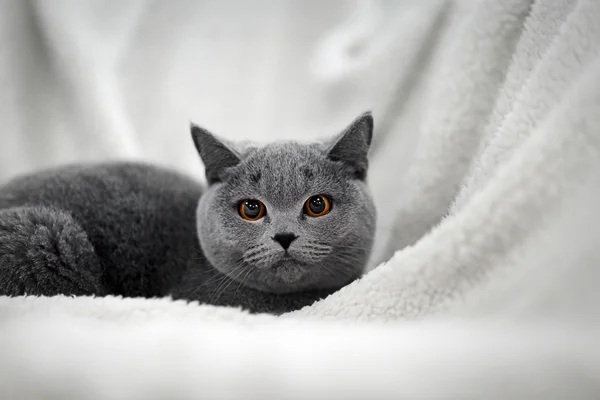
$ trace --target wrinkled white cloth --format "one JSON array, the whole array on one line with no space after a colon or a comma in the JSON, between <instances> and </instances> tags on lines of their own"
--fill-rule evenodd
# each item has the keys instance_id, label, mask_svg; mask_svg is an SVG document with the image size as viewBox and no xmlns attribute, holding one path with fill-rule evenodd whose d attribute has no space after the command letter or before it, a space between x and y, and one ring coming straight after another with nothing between
<instances>
[{"instance_id":1,"label":"wrinkled white cloth","mask_svg":"<svg viewBox=\"0 0 600 400\"><path fill-rule=\"evenodd\" d=\"M152 398L348 398L495 398L594 399L600 397L600 352L595 344L600 333L600 251L597 245L600 232L600 7L598 0L472 1L405 2L363 1L353 14L346 11L354 4L320 7L311 2L255 2L245 17L226 8L234 3L197 3L197 12L184 11L192 2L148 12L148 3L128 3L129 11L107 16L89 4L78 9L90 19L79 18L77 28L95 26L94 36L67 40L71 18L61 20L60 8L33 2L28 5L46 42L36 42L39 50L50 43L65 50L43 54L56 58L51 70L64 75L57 87L82 96L71 103L94 115L79 123L123 134L109 137L87 129L85 141L64 126L48 128L107 150L106 154L89 147L94 157L142 157L200 174L192 149L184 150L186 121L191 118L228 137L270 138L315 137L338 129L361 108L372 108L378 122L369 178L380 210L380 221L373 269L364 278L312 306L280 317L253 316L239 310L160 300L105 298L0 298L0 393L2 398L74 397L83 399ZM25 86L17 107L2 115L22 130L39 129L65 105L31 95L41 77ZM89 68L62 71L89 42L110 35L129 38L88 56ZM109 96L97 80L97 98L86 97L81 73L96 77L114 74ZM4 156L18 157L4 146L23 144L19 136L9 136L1 148L2 169L11 164ZM20 165L20 171L69 158L63 154ZM132 63L108 63L110 52L131 56ZM207 57L210 39L218 41L219 57ZM39 57L31 41L19 57ZM244 40L254 40L245 53L233 48ZM25 14L25 7L6 2L1 5ZM187 22L173 26L166 21L176 16ZM116 25L91 24L104 16ZM29 101L40 114L27 118ZM153 61L139 77L136 72L145 61ZM95 105L105 99L116 111ZM31 154L41 153L37 144L28 144ZM230 87L216 81L230 74Z\"/></svg>"}]
</instances>

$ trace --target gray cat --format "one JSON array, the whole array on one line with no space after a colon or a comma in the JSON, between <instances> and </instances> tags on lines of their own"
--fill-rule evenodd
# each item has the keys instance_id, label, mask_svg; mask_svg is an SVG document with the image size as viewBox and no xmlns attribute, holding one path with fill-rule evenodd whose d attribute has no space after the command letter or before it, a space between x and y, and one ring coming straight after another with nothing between
<instances>
[{"instance_id":1,"label":"gray cat","mask_svg":"<svg viewBox=\"0 0 600 400\"><path fill-rule=\"evenodd\" d=\"M372 136L373 118L366 112L329 143L303 144L288 142L237 150L202 128L191 125L192 138L205 166L208 188L176 172L145 164L129 162L65 166L17 178L0 187L0 295L117 295L129 297L155 297L170 296L209 304L241 307L252 312L281 313L301 308L341 288L361 276L371 250L377 214L366 183L367 155Z\"/></svg>"}]
</instances>

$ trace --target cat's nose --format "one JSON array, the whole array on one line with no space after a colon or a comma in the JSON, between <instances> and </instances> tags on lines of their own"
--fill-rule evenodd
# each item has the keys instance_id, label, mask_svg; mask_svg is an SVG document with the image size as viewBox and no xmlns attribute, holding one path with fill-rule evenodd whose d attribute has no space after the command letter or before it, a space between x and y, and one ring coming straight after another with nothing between
<instances>
[{"instance_id":1,"label":"cat's nose","mask_svg":"<svg viewBox=\"0 0 600 400\"><path fill-rule=\"evenodd\" d=\"M298 236L292 233L277 233L272 239L277 242L286 250L288 249L290 245Z\"/></svg>"}]
</instances>

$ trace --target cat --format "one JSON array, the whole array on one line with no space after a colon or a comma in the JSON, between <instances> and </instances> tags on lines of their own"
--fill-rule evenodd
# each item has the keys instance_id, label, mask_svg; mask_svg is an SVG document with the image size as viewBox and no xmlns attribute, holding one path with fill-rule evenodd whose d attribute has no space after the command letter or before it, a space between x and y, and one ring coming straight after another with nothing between
<instances>
[{"instance_id":1,"label":"cat","mask_svg":"<svg viewBox=\"0 0 600 400\"><path fill-rule=\"evenodd\" d=\"M327 296L359 278L363 273L372 248L377 212L367 184L368 152L373 133L373 119L370 113L364 113L354 120L345 130L328 141L305 144L289 141L239 148L193 123L190 128L193 142L205 167L207 186L170 169L139 162L112 162L66 165L15 178L0 187L0 295L63 295L80 296L167 297L216 305L240 307L252 313L278 314L299 309Z\"/></svg>"}]
</instances>

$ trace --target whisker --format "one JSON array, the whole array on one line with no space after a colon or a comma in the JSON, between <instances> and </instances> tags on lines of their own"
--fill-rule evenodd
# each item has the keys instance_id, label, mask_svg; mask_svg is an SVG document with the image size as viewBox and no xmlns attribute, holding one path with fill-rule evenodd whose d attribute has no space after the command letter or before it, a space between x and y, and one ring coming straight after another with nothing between
<instances>
[{"instance_id":1,"label":"whisker","mask_svg":"<svg viewBox=\"0 0 600 400\"><path fill-rule=\"evenodd\" d=\"M249 277L253 275L256 271L255 269L249 269L248 273L240 280L240 282L233 295L232 298L233 299L235 298L239 290L249 278Z\"/></svg>"},{"instance_id":2,"label":"whisker","mask_svg":"<svg viewBox=\"0 0 600 400\"><path fill-rule=\"evenodd\" d=\"M261 253L260 252L267 246L263 245L258 245L251 248L247 251L244 254L244 258L251 258L256 255Z\"/></svg>"},{"instance_id":3,"label":"whisker","mask_svg":"<svg viewBox=\"0 0 600 400\"><path fill-rule=\"evenodd\" d=\"M214 298L216 300L224 293L220 290L222 289L224 290L233 279L232 276L236 276L240 274L244 271L243 264L238 263L230 274L225 275L224 280L220 281L216 288L213 290L211 295L209 299L209 303L213 303L212 302ZM220 292L216 299L215 295Z\"/></svg>"},{"instance_id":4,"label":"whisker","mask_svg":"<svg viewBox=\"0 0 600 400\"><path fill-rule=\"evenodd\" d=\"M353 254L341 253L332 253L328 258L328 260L332 261L336 261L344 263L350 263L348 262L357 263L364 263L365 261L357 256Z\"/></svg>"},{"instance_id":5,"label":"whisker","mask_svg":"<svg viewBox=\"0 0 600 400\"><path fill-rule=\"evenodd\" d=\"M201 286L205 286L212 283L222 280L223 278L227 278L227 275L224 274L218 271L216 271L216 273L210 278L203 282Z\"/></svg>"},{"instance_id":6,"label":"whisker","mask_svg":"<svg viewBox=\"0 0 600 400\"><path fill-rule=\"evenodd\" d=\"M217 287L211 296L211 300L214 298L216 302L227 290L248 268L247 264L242 261L244 260L238 260L236 267L229 277L228 281L225 282ZM213 297L216 295L216 298Z\"/></svg>"},{"instance_id":7,"label":"whisker","mask_svg":"<svg viewBox=\"0 0 600 400\"><path fill-rule=\"evenodd\" d=\"M247 263L253 263L257 261L267 257L271 254L267 253L268 254L263 253L259 253L261 254L257 254L251 257L244 257L244 261Z\"/></svg>"},{"instance_id":8,"label":"whisker","mask_svg":"<svg viewBox=\"0 0 600 400\"><path fill-rule=\"evenodd\" d=\"M342 269L338 266L334 264L324 264L323 267L326 273L333 278L338 279L341 275L341 277L345 277L349 276L347 269Z\"/></svg>"},{"instance_id":9,"label":"whisker","mask_svg":"<svg viewBox=\"0 0 600 400\"><path fill-rule=\"evenodd\" d=\"M241 276L244 272L246 270L243 270L239 272L234 278L230 279L230 282L226 285L223 288L218 295L217 294L216 300L220 299L221 297L234 282L236 282L237 278Z\"/></svg>"}]
</instances>

